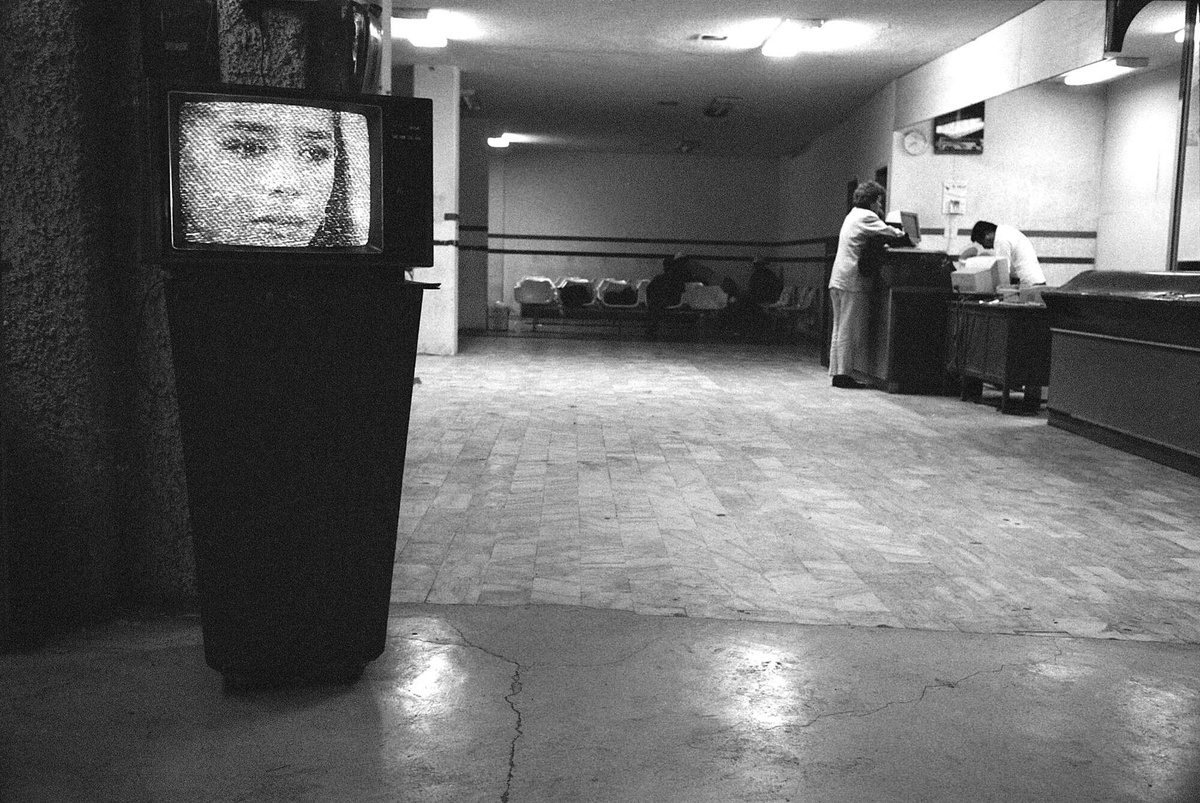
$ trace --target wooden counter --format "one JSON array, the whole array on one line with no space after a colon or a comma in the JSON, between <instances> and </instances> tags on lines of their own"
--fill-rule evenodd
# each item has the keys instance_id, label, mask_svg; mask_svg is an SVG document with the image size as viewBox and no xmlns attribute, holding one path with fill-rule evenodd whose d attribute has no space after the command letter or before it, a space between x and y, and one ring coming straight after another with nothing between
<instances>
[{"instance_id":1,"label":"wooden counter","mask_svg":"<svg viewBox=\"0 0 1200 803\"><path fill-rule=\"evenodd\" d=\"M853 367L858 377L890 393L942 393L948 390L944 368L946 325L946 305L952 296L949 276L953 269L949 256L944 252L905 248L885 250L874 290L870 293L869 349Z\"/></svg>"},{"instance_id":2,"label":"wooden counter","mask_svg":"<svg viewBox=\"0 0 1200 803\"><path fill-rule=\"evenodd\" d=\"M959 378L962 398L980 398L982 383L994 384L1001 389L1000 412L1011 412L1010 394L1015 389L1022 393L1021 410L1035 413L1040 407L1041 389L1049 383L1051 341L1048 311L1043 305L972 300L957 300L948 304L946 369Z\"/></svg>"},{"instance_id":3,"label":"wooden counter","mask_svg":"<svg viewBox=\"0 0 1200 803\"><path fill-rule=\"evenodd\" d=\"M1088 270L1060 288L1042 293L1051 317L1052 350L1048 407L1050 424L1200 476L1200 275L1189 273L1143 273Z\"/></svg>"}]
</instances>

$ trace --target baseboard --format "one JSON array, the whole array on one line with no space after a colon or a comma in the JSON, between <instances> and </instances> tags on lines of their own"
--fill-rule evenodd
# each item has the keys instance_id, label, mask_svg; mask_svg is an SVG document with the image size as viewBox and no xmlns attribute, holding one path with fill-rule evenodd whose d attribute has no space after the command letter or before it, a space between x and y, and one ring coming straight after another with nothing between
<instances>
[{"instance_id":1,"label":"baseboard","mask_svg":"<svg viewBox=\"0 0 1200 803\"><path fill-rule=\"evenodd\" d=\"M1139 456L1200 478L1200 458L1189 453L1078 418L1057 410L1048 409L1048 424L1066 430L1102 444Z\"/></svg>"}]
</instances>

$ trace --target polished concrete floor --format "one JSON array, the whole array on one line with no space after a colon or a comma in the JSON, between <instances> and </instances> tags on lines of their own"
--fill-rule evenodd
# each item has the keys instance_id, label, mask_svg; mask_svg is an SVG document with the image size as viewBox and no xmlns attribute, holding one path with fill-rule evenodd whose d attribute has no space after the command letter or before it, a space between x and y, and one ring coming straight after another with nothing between
<instances>
[{"instance_id":1,"label":"polished concrete floor","mask_svg":"<svg viewBox=\"0 0 1200 803\"><path fill-rule=\"evenodd\" d=\"M464 341L461 356L418 361L388 647L355 684L232 693L204 663L200 622L184 615L123 621L53 640L32 653L0 655L0 801L978 801L1200 801L1200 480L1051 428L1042 416L1009 416L950 397L913 397L831 389L814 355L805 349L488 338Z\"/></svg>"}]
</instances>

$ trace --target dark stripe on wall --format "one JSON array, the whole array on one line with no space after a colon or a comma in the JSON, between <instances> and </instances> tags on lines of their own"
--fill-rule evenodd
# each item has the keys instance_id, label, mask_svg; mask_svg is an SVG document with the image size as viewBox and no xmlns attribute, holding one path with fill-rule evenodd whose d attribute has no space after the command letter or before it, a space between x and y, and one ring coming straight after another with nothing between
<instances>
[{"instance_id":1,"label":"dark stripe on wall","mask_svg":"<svg viewBox=\"0 0 1200 803\"><path fill-rule=\"evenodd\" d=\"M498 239L542 241L616 243L633 244L646 244L655 243L669 245L739 246L752 247L777 247L781 243L770 241L708 240L658 238L635 238L556 235L525 235L494 233L489 233L489 239Z\"/></svg>"},{"instance_id":2,"label":"dark stripe on wall","mask_svg":"<svg viewBox=\"0 0 1200 803\"><path fill-rule=\"evenodd\" d=\"M836 243L837 237L817 237L783 241L702 240L602 237L591 237L572 235L528 235L488 233L488 240L510 240L639 244L658 244L673 246L672 252L678 250L677 246L733 246L775 249L794 247L819 246ZM644 260L660 260L672 254L668 252L638 251L607 252L603 251L530 248L497 248L480 245L465 245L457 241L435 241L436 245L457 245L460 250L485 252L489 254L556 257ZM1024 233L1031 238L1096 239L1096 231L1046 230L1032 230ZM763 255L776 264L809 264L826 262L830 257L823 252L815 255L803 256L785 256L769 253ZM1038 255L1043 264L1076 265L1092 265L1095 261L1093 257L1056 257ZM717 262L748 262L751 255L712 255L693 252L692 256L702 261ZM460 226L460 231L487 232L487 226ZM921 228L921 234L936 236L944 234L943 229ZM958 229L958 236L970 236L970 229Z\"/></svg>"},{"instance_id":3,"label":"dark stripe on wall","mask_svg":"<svg viewBox=\"0 0 1200 803\"><path fill-rule=\"evenodd\" d=\"M1022 230L1027 237L1067 239L1097 239L1097 231L1061 230ZM944 229L922 227L920 231L922 235L931 235L936 236L944 234ZM956 236L970 237L971 229L959 228Z\"/></svg>"},{"instance_id":4,"label":"dark stripe on wall","mask_svg":"<svg viewBox=\"0 0 1200 803\"><path fill-rule=\"evenodd\" d=\"M647 252L604 252L485 248L481 246L460 246L460 250L485 251L490 254L541 256L555 256L614 259L648 259L655 260L664 258L670 254ZM782 256L772 256L768 258L772 264L801 264L826 262L827 257L822 255L796 257ZM1039 261L1044 264L1094 264L1094 257L1057 257L1039 256ZM751 257L743 256L711 255L698 254L693 256L703 262L747 262Z\"/></svg>"},{"instance_id":5,"label":"dark stripe on wall","mask_svg":"<svg viewBox=\"0 0 1200 803\"><path fill-rule=\"evenodd\" d=\"M570 235L542 235L488 233L488 239L542 241L647 244L716 246L735 246L765 248L791 247L823 244L829 241L836 241L836 237L816 237L779 241L701 240L689 239L600 237ZM1097 239L1097 232L1073 230L1031 230L1023 232L1029 237L1069 239ZM924 227L920 229L922 235L938 236L945 232L940 228ZM460 231L487 232L486 226L460 226ZM971 229L957 229L957 236L970 236Z\"/></svg>"},{"instance_id":6,"label":"dark stripe on wall","mask_svg":"<svg viewBox=\"0 0 1200 803\"><path fill-rule=\"evenodd\" d=\"M569 251L533 249L506 249L486 248L489 254L548 256L586 257L612 259L647 259L660 260L672 254L662 252L615 252ZM752 258L744 255L735 256L694 254L695 258L703 261L726 262L747 262ZM773 263L794 262L820 262L824 260L824 256L802 257L780 257L772 256L767 258Z\"/></svg>"},{"instance_id":7,"label":"dark stripe on wall","mask_svg":"<svg viewBox=\"0 0 1200 803\"><path fill-rule=\"evenodd\" d=\"M487 225L459 224L459 231L487 233L489 238L506 239L611 242L681 244L742 245L757 247L779 247L821 244L828 240L836 240L836 236L830 237L813 237L794 240L772 241L696 240L665 238L658 239L652 238L589 237L573 235L559 235L490 233ZM1027 236L1036 237L1070 239L1097 239L1097 231L1073 230L1030 230L1024 232ZM936 236L944 233L944 228L921 227L921 234ZM957 230L957 236L970 236L970 229L961 228Z\"/></svg>"}]
</instances>

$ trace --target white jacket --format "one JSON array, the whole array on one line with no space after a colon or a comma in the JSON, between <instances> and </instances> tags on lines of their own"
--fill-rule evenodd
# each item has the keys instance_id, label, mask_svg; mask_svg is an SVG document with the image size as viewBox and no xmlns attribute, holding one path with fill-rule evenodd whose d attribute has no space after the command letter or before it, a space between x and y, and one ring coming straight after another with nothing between
<instances>
[{"instance_id":1,"label":"white jacket","mask_svg":"<svg viewBox=\"0 0 1200 803\"><path fill-rule=\"evenodd\" d=\"M853 207L843 221L839 236L838 246L833 265L829 288L855 292L862 292L868 289L867 284L860 275L858 269L859 261L867 241L873 235L884 235L894 238L903 237L903 232L888 225L873 211L865 208Z\"/></svg>"}]
</instances>

